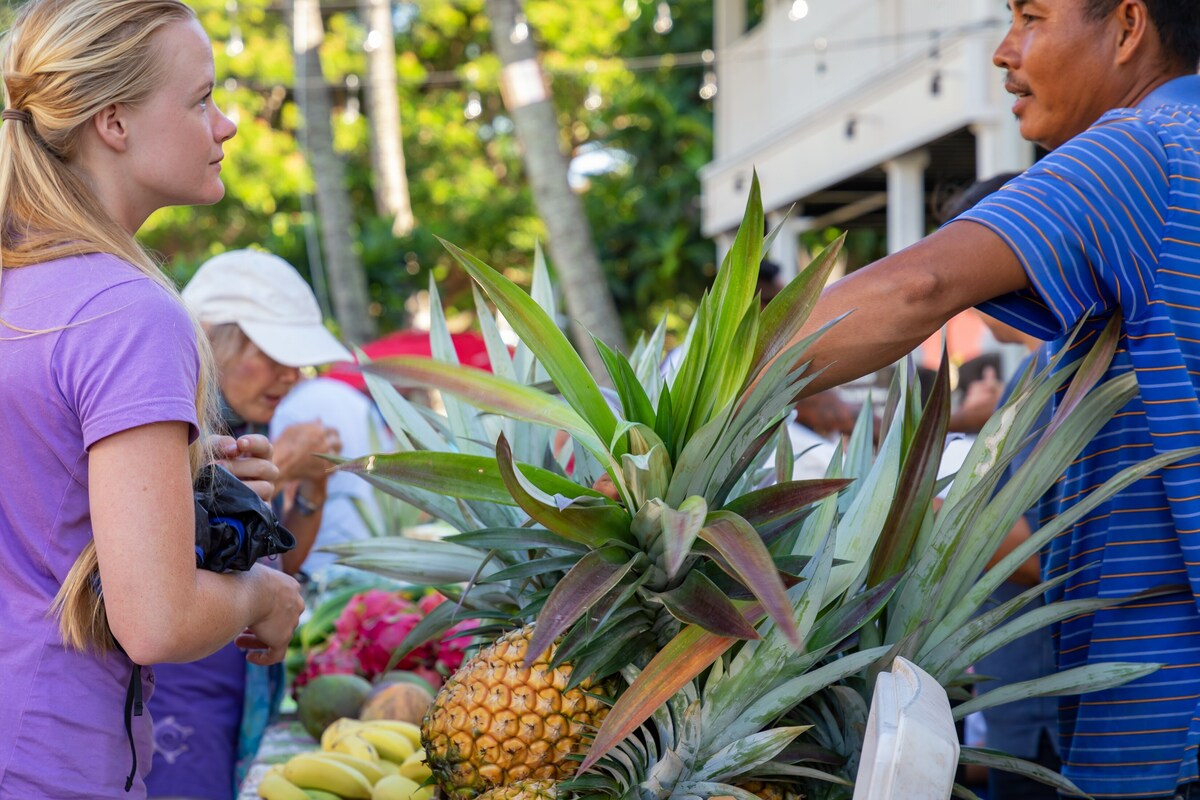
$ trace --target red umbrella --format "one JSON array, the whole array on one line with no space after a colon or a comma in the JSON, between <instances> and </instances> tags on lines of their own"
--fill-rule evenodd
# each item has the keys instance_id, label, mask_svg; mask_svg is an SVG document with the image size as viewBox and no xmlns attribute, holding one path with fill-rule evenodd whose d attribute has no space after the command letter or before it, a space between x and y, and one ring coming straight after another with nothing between
<instances>
[{"instance_id":1,"label":"red umbrella","mask_svg":"<svg viewBox=\"0 0 1200 800\"><path fill-rule=\"evenodd\" d=\"M373 361L395 356L407 356L432 357L429 332L416 330L407 330L390 333L359 348ZM460 364L491 371L486 345L481 335L473 332L450 334ZM324 374L328 377L340 380L362 391L366 391L365 381L361 373L355 371L349 363L344 362L334 365Z\"/></svg>"}]
</instances>

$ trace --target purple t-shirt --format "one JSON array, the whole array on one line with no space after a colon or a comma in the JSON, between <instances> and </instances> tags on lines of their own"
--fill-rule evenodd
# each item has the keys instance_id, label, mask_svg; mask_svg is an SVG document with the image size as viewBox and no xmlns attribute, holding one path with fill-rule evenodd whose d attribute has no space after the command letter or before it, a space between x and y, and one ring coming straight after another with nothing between
<instances>
[{"instance_id":1,"label":"purple t-shirt","mask_svg":"<svg viewBox=\"0 0 1200 800\"><path fill-rule=\"evenodd\" d=\"M139 775L130 794L123 791L132 758L122 715L132 664L121 652L100 656L64 649L56 620L46 613L61 583L92 535L88 501L88 447L106 436L156 421L185 421L196 431L195 397L199 357L193 327L183 306L170 294L131 265L112 256L95 254L3 271L0 283L0 565L0 626L5 638L0 650L0 800L39 798L137 798L145 795L143 778L151 763L151 720L148 714L133 719ZM154 675L143 669L143 692L148 699ZM42 331L64 328L28 336L13 328Z\"/></svg>"}]
</instances>

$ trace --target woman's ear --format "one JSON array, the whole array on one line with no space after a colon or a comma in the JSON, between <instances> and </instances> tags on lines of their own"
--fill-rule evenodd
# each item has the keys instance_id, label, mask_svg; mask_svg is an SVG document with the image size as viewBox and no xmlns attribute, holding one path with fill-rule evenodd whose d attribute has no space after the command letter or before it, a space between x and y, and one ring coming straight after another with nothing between
<instances>
[{"instance_id":1,"label":"woman's ear","mask_svg":"<svg viewBox=\"0 0 1200 800\"><path fill-rule=\"evenodd\" d=\"M123 153L128 147L128 133L126 125L125 105L115 103L106 106L94 115L92 119L92 125L101 141L110 148L117 152Z\"/></svg>"}]
</instances>

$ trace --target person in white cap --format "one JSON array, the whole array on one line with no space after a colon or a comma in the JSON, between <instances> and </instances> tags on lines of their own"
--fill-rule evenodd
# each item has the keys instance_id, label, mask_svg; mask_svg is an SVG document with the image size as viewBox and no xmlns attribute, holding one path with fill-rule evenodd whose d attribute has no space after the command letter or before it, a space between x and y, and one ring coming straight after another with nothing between
<instances>
[{"instance_id":1,"label":"person in white cap","mask_svg":"<svg viewBox=\"0 0 1200 800\"><path fill-rule=\"evenodd\" d=\"M224 253L205 261L181 292L185 303L202 325L212 344L226 423L232 433L265 432L281 400L300 379L299 368L353 359L350 352L325 328L316 298L302 276L282 258L263 251L244 249ZM298 572L318 526L329 465L311 454L336 452L340 449L337 431L314 421L290 426L276 438L274 460L280 471L279 491L288 495L282 519L298 539L298 547L282 559L285 572Z\"/></svg>"},{"instance_id":2,"label":"person in white cap","mask_svg":"<svg viewBox=\"0 0 1200 800\"><path fill-rule=\"evenodd\" d=\"M300 380L300 368L353 359L351 355L325 327L317 300L302 276L282 258L266 252L244 249L224 253L205 261L181 292L185 304L198 320L212 346L225 422L232 436L266 432L281 400ZM283 690L283 670L247 669L236 648L226 648L199 662L167 665L159 671L151 708L156 720L154 762L147 784L149 797L193 798L228 797L238 779L236 766L252 757ZM315 420L289 425L274 441L274 462L280 473L275 505L286 527L296 536L297 547L279 560L288 574L298 573L320 527L330 464L313 454L337 454L342 447L336 430Z\"/></svg>"}]
</instances>

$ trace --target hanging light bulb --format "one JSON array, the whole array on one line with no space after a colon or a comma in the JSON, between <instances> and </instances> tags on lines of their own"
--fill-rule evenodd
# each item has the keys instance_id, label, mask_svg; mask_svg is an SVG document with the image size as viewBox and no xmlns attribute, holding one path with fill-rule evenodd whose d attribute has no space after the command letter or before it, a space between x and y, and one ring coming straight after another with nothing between
<instances>
[{"instance_id":1,"label":"hanging light bulb","mask_svg":"<svg viewBox=\"0 0 1200 800\"><path fill-rule=\"evenodd\" d=\"M656 15L653 25L654 31L660 35L664 35L672 30L674 24L669 3L664 0L658 3Z\"/></svg>"},{"instance_id":2,"label":"hanging light bulb","mask_svg":"<svg viewBox=\"0 0 1200 800\"><path fill-rule=\"evenodd\" d=\"M807 0L793 0L787 16L792 21L798 21L806 17L809 12L809 6Z\"/></svg>"},{"instance_id":3,"label":"hanging light bulb","mask_svg":"<svg viewBox=\"0 0 1200 800\"><path fill-rule=\"evenodd\" d=\"M471 120L477 119L482 113L482 106L481 97L477 91L470 91L464 110L464 115L466 119Z\"/></svg>"},{"instance_id":4,"label":"hanging light bulb","mask_svg":"<svg viewBox=\"0 0 1200 800\"><path fill-rule=\"evenodd\" d=\"M234 25L231 30L230 38L226 46L226 54L229 56L238 56L244 49L244 41L239 26Z\"/></svg>"},{"instance_id":5,"label":"hanging light bulb","mask_svg":"<svg viewBox=\"0 0 1200 800\"><path fill-rule=\"evenodd\" d=\"M358 95L358 88L360 84L359 76L353 74L348 74L345 80L345 84L347 91L347 99L345 108L343 112L343 121L347 123L352 123L360 116L360 101Z\"/></svg>"},{"instance_id":6,"label":"hanging light bulb","mask_svg":"<svg viewBox=\"0 0 1200 800\"><path fill-rule=\"evenodd\" d=\"M241 53L244 49L244 43L240 27L236 22L236 18L239 10L237 0L227 0L225 6L227 14L233 22L231 28L230 37L226 47L226 53L231 56L235 56Z\"/></svg>"},{"instance_id":7,"label":"hanging light bulb","mask_svg":"<svg viewBox=\"0 0 1200 800\"><path fill-rule=\"evenodd\" d=\"M704 100L709 100L716 96L718 90L716 72L710 69L705 71L702 85L699 91L700 98Z\"/></svg>"},{"instance_id":8,"label":"hanging light bulb","mask_svg":"<svg viewBox=\"0 0 1200 800\"><path fill-rule=\"evenodd\" d=\"M520 44L529 38L529 28L527 19L522 12L518 12L515 16L513 26L510 32L510 39L513 44Z\"/></svg>"}]
</instances>

